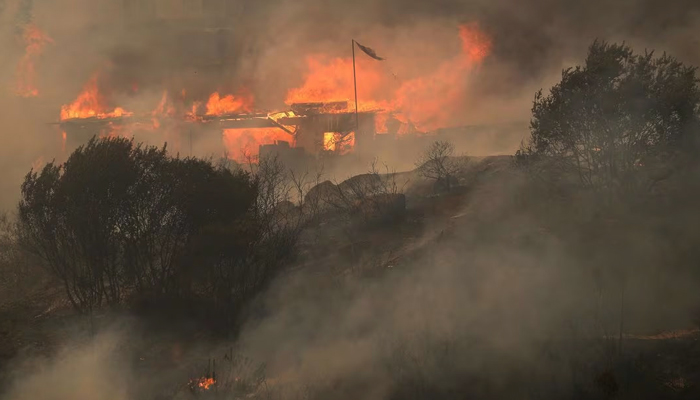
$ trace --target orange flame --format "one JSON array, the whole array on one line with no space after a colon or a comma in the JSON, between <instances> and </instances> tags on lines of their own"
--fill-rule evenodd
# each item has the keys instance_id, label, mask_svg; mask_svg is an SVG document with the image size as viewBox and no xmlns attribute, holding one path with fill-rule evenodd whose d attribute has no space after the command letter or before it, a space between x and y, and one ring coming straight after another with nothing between
<instances>
[{"instance_id":1,"label":"orange flame","mask_svg":"<svg viewBox=\"0 0 700 400\"><path fill-rule=\"evenodd\" d=\"M336 152L340 154L345 154L351 150L354 146L355 142L355 137L354 132L344 136L340 133L334 132L325 132L323 139L323 146L324 150L332 152Z\"/></svg>"},{"instance_id":2,"label":"orange flame","mask_svg":"<svg viewBox=\"0 0 700 400\"><path fill-rule=\"evenodd\" d=\"M222 98L219 93L217 92L211 94L206 105L206 115L220 115L232 113L250 112L252 109L252 102L253 104L252 96L245 96L235 97L232 95L228 95Z\"/></svg>"},{"instance_id":3,"label":"orange flame","mask_svg":"<svg viewBox=\"0 0 700 400\"><path fill-rule=\"evenodd\" d=\"M216 384L216 380L213 378L209 378L203 377L198 379L192 380L190 381L190 385L191 387L206 390L210 389L212 386Z\"/></svg>"},{"instance_id":4,"label":"orange flame","mask_svg":"<svg viewBox=\"0 0 700 400\"><path fill-rule=\"evenodd\" d=\"M24 27L23 38L26 47L24 55L18 63L16 71L16 86L15 91L17 95L24 97L35 97L39 95L39 91L37 87L37 80L35 66L36 61L42 53L47 44L53 43L53 39L44 33L31 23Z\"/></svg>"},{"instance_id":5,"label":"orange flame","mask_svg":"<svg viewBox=\"0 0 700 400\"><path fill-rule=\"evenodd\" d=\"M255 128L253 129L225 129L223 132L223 138L228 157L240 162L248 161L247 158L253 158L259 155L259 145L273 144L277 141L291 141L292 137L281 129L275 128Z\"/></svg>"},{"instance_id":6,"label":"orange flame","mask_svg":"<svg viewBox=\"0 0 700 400\"><path fill-rule=\"evenodd\" d=\"M441 64L433 74L404 82L397 92L392 107L398 113L397 117L405 122L411 121L419 130L433 130L453 123L455 118L459 118L467 106L467 80L471 71L480 64L489 53L491 48L491 41L479 28L477 24L461 25L459 31L462 44L462 52L456 57Z\"/></svg>"},{"instance_id":7,"label":"orange flame","mask_svg":"<svg viewBox=\"0 0 700 400\"><path fill-rule=\"evenodd\" d=\"M170 100L168 94L168 90L164 91L160 101L157 107L151 112L153 127L153 129L159 129L161 126L161 118L166 117L173 117L176 113L175 107Z\"/></svg>"},{"instance_id":8,"label":"orange flame","mask_svg":"<svg viewBox=\"0 0 700 400\"><path fill-rule=\"evenodd\" d=\"M432 73L397 82L389 77L382 62L363 57L357 58L358 92L360 99L358 111L383 110L388 114L377 115L375 126L377 132L386 132L390 114L401 123L392 119L391 130L401 134L420 131L428 131L458 123L464 123L465 110L469 110L469 85L472 74L490 53L492 44L490 39L475 23L459 26L460 50L455 56L437 64ZM344 101L348 103L347 109L329 112L346 112L355 110L354 97L353 66L351 58L330 58L316 55L307 58L307 71L301 86L288 90L285 100L286 104ZM229 129L223 131L223 142L230 157L239 160L257 156L260 145L274 143L279 140L293 141L292 137L279 128L259 128L255 129ZM121 108L109 110L98 89L97 76L93 76L73 104L62 106L60 119L83 118L105 118L133 115ZM252 112L254 108L253 96L246 92L222 96L219 92L213 92L205 104L207 116ZM203 107L202 102L194 102L190 111L184 111L186 93L183 89L181 102L176 109L165 92L157 107L152 111L153 129L161 128L163 121L162 116L180 116L186 120L197 121L205 120L200 111ZM324 133L323 144L324 149L342 154L354 145L354 133L343 138L339 133Z\"/></svg>"},{"instance_id":9,"label":"orange flame","mask_svg":"<svg viewBox=\"0 0 700 400\"><path fill-rule=\"evenodd\" d=\"M355 106L354 99L354 87L352 59L337 58L329 60L322 56L315 55L307 58L307 65L308 71L302 86L290 89L287 94L285 104L312 102L323 102L348 101L348 108L354 110ZM384 79L381 71L376 62L357 60L358 69L362 69L362 78L357 81L358 88L363 94L363 99L359 104L361 111L383 108L382 102L370 99L378 96Z\"/></svg>"},{"instance_id":10,"label":"orange flame","mask_svg":"<svg viewBox=\"0 0 700 400\"><path fill-rule=\"evenodd\" d=\"M324 135L323 142L323 146L324 150L329 151L335 151L336 146L335 137L335 133L333 132L325 132Z\"/></svg>"},{"instance_id":11,"label":"orange flame","mask_svg":"<svg viewBox=\"0 0 700 400\"><path fill-rule=\"evenodd\" d=\"M109 112L104 105L104 100L99 92L97 77L95 74L87 83L82 91L74 102L68 105L64 105L61 110L61 120L77 118L88 118L92 117L103 118L109 118L127 116L133 115L133 113L125 111L122 107L118 107Z\"/></svg>"},{"instance_id":12,"label":"orange flame","mask_svg":"<svg viewBox=\"0 0 700 400\"><path fill-rule=\"evenodd\" d=\"M163 93L160 101L158 105L152 112L152 116L164 116L162 115L173 116L175 113L175 109L172 103L169 98L167 89Z\"/></svg>"},{"instance_id":13,"label":"orange flame","mask_svg":"<svg viewBox=\"0 0 700 400\"><path fill-rule=\"evenodd\" d=\"M202 103L198 101L194 101L196 102L193 102L190 110L185 113L185 119L187 120L194 121L201 120L201 118L198 114L198 110L200 107Z\"/></svg>"},{"instance_id":14,"label":"orange flame","mask_svg":"<svg viewBox=\"0 0 700 400\"><path fill-rule=\"evenodd\" d=\"M389 82L378 61L361 58L357 60L357 84L360 95L358 110L363 111L382 109L393 113L405 124L411 123L421 130L432 130L452 123L454 118L463 114L466 98L466 81L469 77L469 73L489 55L491 48L491 39L475 24L467 24L459 27L459 36L462 44L460 54L438 65L432 74L415 78L402 82L397 90L389 91ZM349 101L349 110L354 110L354 95L352 58L337 58L330 60L317 56L307 58L308 72L302 85L287 92L286 103L311 102ZM376 124L377 131L384 131L386 119L378 118Z\"/></svg>"}]
</instances>

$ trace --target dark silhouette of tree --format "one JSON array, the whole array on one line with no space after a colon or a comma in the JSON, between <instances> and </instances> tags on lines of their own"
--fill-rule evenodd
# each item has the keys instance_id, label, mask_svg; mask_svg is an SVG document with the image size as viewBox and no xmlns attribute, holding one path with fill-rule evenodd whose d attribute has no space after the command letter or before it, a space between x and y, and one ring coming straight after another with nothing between
<instances>
[{"instance_id":1,"label":"dark silhouette of tree","mask_svg":"<svg viewBox=\"0 0 700 400\"><path fill-rule=\"evenodd\" d=\"M454 157L455 148L451 142L445 141L435 141L428 147L416 162L415 165L420 176L428 179L435 180L437 186L444 188L447 192L451 191L456 177L460 170L460 165Z\"/></svg>"},{"instance_id":2,"label":"dark silhouette of tree","mask_svg":"<svg viewBox=\"0 0 700 400\"><path fill-rule=\"evenodd\" d=\"M583 247L605 253L602 262L609 275L619 286L619 327L617 349L618 356L622 354L627 281L634 266L634 246L625 238L644 220L662 215L663 205L674 198L678 186L687 195L686 185L696 179L686 179L698 164L696 160L700 130L700 88L695 67L687 66L666 54L656 57L652 51L636 55L629 46L596 41L590 47L584 65L563 70L561 82L552 87L548 95L538 92L535 96L530 127L531 136L516 154L516 162L528 172L546 184L537 189L553 189L569 198L564 206L569 217L563 227L569 231L581 216L591 233L590 243ZM613 382L602 382L603 386L610 386L610 394L614 394ZM601 269L596 266L596 276Z\"/></svg>"},{"instance_id":3,"label":"dark silhouette of tree","mask_svg":"<svg viewBox=\"0 0 700 400\"><path fill-rule=\"evenodd\" d=\"M631 197L646 194L692 158L692 151L697 148L700 108L700 91L695 67L686 66L666 54L656 58L652 51L637 56L628 46L596 41L591 45L584 65L563 70L561 82L554 86L546 96L540 91L536 94L532 110L531 137L516 154L516 161L551 183L572 183L600 194L608 203L623 196Z\"/></svg>"},{"instance_id":4,"label":"dark silhouette of tree","mask_svg":"<svg viewBox=\"0 0 700 400\"><path fill-rule=\"evenodd\" d=\"M22 196L19 206L19 222L21 241L26 248L39 256L64 285L67 296L76 309L88 313L105 303L116 304L123 300L126 293L134 293L143 298L154 299L200 293L215 277L212 272L215 265L209 261L217 257L228 258L229 264L250 258L249 233L255 230L255 220L251 213L257 194L256 185L249 173L213 166L209 161L190 158L170 158L165 148L145 147L123 138L93 140L76 150L63 165L47 164L40 172L30 171L22 186ZM220 232L227 233L217 237L217 253L203 253L211 248L202 245Z\"/></svg>"}]
</instances>

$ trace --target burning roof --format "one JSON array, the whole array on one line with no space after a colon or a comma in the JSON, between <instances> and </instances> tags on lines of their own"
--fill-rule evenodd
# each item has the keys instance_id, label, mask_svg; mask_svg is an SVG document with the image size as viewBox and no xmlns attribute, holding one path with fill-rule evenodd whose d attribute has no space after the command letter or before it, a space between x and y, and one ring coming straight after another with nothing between
<instances>
[{"instance_id":1,"label":"burning roof","mask_svg":"<svg viewBox=\"0 0 700 400\"><path fill-rule=\"evenodd\" d=\"M143 130L182 129L186 126L210 127L223 132L223 140L231 155L246 146L255 153L259 145L284 140L315 152L319 150L342 151L364 141L355 131L372 135L376 132L396 132L400 134L408 130L429 131L452 124L455 118L464 114L464 79L488 56L491 46L490 39L474 24L459 27L459 36L462 44L460 52L452 58L439 63L432 74L394 82L376 61L358 63L358 84L361 93L359 105L349 99L354 97L353 65L350 58L329 58L322 56L307 57L307 71L301 85L288 90L285 101L289 109L276 111L260 110L255 106L255 98L249 90L242 89L234 93L213 92L205 99L189 99L183 89L182 96L173 96L166 91L157 107L149 112L135 112L114 104L100 92L99 75L93 75L75 101L62 107L60 124L65 133L75 129L102 134L126 134L134 129Z\"/></svg>"}]
</instances>

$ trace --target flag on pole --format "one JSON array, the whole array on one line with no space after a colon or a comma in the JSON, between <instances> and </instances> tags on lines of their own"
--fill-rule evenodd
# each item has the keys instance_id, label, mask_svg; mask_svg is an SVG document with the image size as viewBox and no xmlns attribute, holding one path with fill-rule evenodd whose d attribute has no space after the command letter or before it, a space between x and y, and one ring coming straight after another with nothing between
<instances>
[{"instance_id":1,"label":"flag on pole","mask_svg":"<svg viewBox=\"0 0 700 400\"><path fill-rule=\"evenodd\" d=\"M355 40L355 44L366 54L372 58L381 61L385 59L380 57L379 57L374 50L368 47L362 45L356 41Z\"/></svg>"}]
</instances>

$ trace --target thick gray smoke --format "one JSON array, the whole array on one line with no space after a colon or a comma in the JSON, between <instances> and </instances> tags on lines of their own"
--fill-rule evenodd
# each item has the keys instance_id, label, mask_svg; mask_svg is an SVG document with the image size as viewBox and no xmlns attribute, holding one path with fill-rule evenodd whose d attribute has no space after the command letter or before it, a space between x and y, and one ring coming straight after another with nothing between
<instances>
[{"instance_id":1,"label":"thick gray smoke","mask_svg":"<svg viewBox=\"0 0 700 400\"><path fill-rule=\"evenodd\" d=\"M100 71L100 86L113 104L136 110L153 110L164 90L202 100L215 90L231 94L243 86L253 92L260 108L282 108L287 90L302 84L307 55L321 53L333 57L349 57L351 37L369 46L387 59L383 67L400 80L427 73L459 51L458 24L474 22L492 39L491 53L468 82L470 104L462 113L473 123L524 122L497 148L516 148L526 133L533 92L557 81L562 68L580 63L594 38L627 42L640 52L646 48L667 52L685 62L700 65L700 47L695 33L700 29L700 1L628 0L615 1L497 0L246 0L194 1L0 0L0 211L15 208L22 178L33 166L64 157L59 131L48 123L57 120L61 106L71 102L94 73ZM383 399L400 361L387 368L384 362L399 353L410 359L425 344L428 352L436 352L434 343L469 344L475 347L453 349L444 361L468 375L488 374L494 387L502 387L500 359L538 374L553 371L552 381L565 387L572 372L561 367L569 363L577 335L585 335L596 312L596 286L587 274L571 272L572 258L557 239L536 231L533 221L519 213L518 191L501 183L474 195L459 218L411 237L399 252L405 256L380 279L341 283L322 281L313 270L279 280L261 300L267 313L244 327L239 342L256 360L267 361L271 378L300 385L353 378L361 382L362 393L346 393L348 398ZM6 399L130 399L131 365L115 355L122 354L121 339L98 337L91 346L73 348L49 361L20 368ZM651 316L683 325L691 303L689 284L679 277L677 282L666 282L659 292L676 290L675 304L662 311L660 304L644 304L644 283L629 292L631 326L647 329ZM15 27L31 21L53 39L35 63L39 97L19 98L12 91L18 63L26 49ZM653 236L633 240L639 248L633 264L651 269L652 260L662 259L653 246ZM482 143L462 150L474 156L496 153L494 143ZM551 341L566 357L542 364ZM618 314L599 317L608 332L614 332ZM189 18L195 10L213 9L215 18ZM605 302L614 311L616 288L607 288ZM504 250L504 240L535 244ZM436 375L442 366L418 366ZM138 24L155 16L161 16L157 23ZM404 342L411 348L402 353L396 349ZM499 226L472 223L480 218ZM443 230L454 237L438 241Z\"/></svg>"},{"instance_id":2,"label":"thick gray smoke","mask_svg":"<svg viewBox=\"0 0 700 400\"><path fill-rule=\"evenodd\" d=\"M330 56L349 57L350 38L361 40L386 56L386 73L405 79L435 71L437 65L460 50L455 28L462 22L476 22L493 40L492 52L468 87L471 100L463 118L470 123L511 122L521 121L522 133L507 136L513 150L525 134L531 98L535 90L552 84L561 69L581 60L589 43L596 38L628 42L640 50L644 48L666 51L686 62L700 63L700 50L694 35L700 23L700 5L693 1L628 0L612 3L600 0L591 2L535 0L526 3L507 0L489 1L442 0L435 2L393 0L365 1L280 0L263 2L226 0L193 2L142 0L124 1L58 1L3 0L0 4L0 87L0 134L2 138L2 208L11 208L17 197L17 186L29 167L61 156L59 132L44 123L56 121L61 105L72 101L88 79L99 70L102 90L114 105L153 108L165 88L177 94L184 88L191 99L206 100L207 95L216 90L232 93L243 86L254 93L257 105L264 108L282 107L287 90L302 83L308 54L323 53ZM47 46L35 64L40 97L27 99L16 97L10 89L16 77L15 67L26 50L17 29L30 21L54 39L54 44ZM465 150L472 154L488 154L497 150L490 144ZM197 20L196 13L208 13L213 17ZM214 66L216 58L224 58L224 65ZM160 22L138 23L157 17Z\"/></svg>"}]
</instances>

